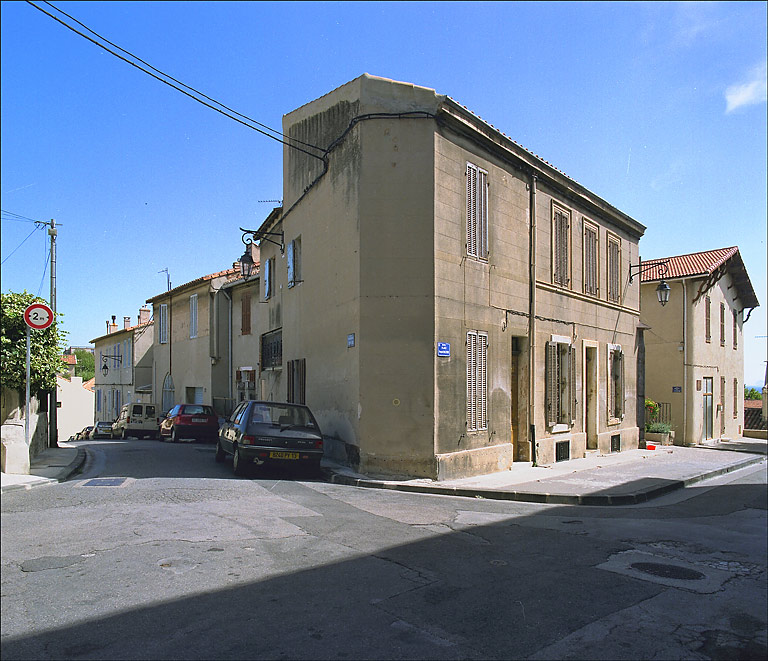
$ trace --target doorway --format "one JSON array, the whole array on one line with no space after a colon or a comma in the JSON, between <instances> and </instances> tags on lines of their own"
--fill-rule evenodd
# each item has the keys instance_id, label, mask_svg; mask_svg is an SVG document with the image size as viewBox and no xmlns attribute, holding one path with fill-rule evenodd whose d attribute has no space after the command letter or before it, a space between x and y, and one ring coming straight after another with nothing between
<instances>
[{"instance_id":1,"label":"doorway","mask_svg":"<svg viewBox=\"0 0 768 661\"><path fill-rule=\"evenodd\" d=\"M513 460L519 460L519 440L518 436L519 422L519 367L520 345L521 340L517 337L511 337L510 385L510 422L511 432L510 441L513 447Z\"/></svg>"},{"instance_id":2,"label":"doorway","mask_svg":"<svg viewBox=\"0 0 768 661\"><path fill-rule=\"evenodd\" d=\"M584 371L583 375L584 427L586 435L586 450L598 450L598 348L597 343L589 343L585 339L584 344Z\"/></svg>"},{"instance_id":3,"label":"doorway","mask_svg":"<svg viewBox=\"0 0 768 661\"><path fill-rule=\"evenodd\" d=\"M703 377L703 436L702 440L711 440L713 437L713 421L714 416L713 405L713 377Z\"/></svg>"}]
</instances>

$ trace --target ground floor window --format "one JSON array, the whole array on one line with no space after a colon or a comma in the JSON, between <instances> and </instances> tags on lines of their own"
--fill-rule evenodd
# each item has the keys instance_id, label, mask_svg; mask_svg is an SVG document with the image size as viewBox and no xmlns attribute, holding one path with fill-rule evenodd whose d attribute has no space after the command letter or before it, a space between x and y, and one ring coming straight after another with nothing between
<instances>
[{"instance_id":1,"label":"ground floor window","mask_svg":"<svg viewBox=\"0 0 768 661\"><path fill-rule=\"evenodd\" d=\"M287 401L293 403L302 404L306 404L306 359L297 359L288 361L287 384Z\"/></svg>"},{"instance_id":2,"label":"ground floor window","mask_svg":"<svg viewBox=\"0 0 768 661\"><path fill-rule=\"evenodd\" d=\"M166 376L163 383L162 396L162 412L168 412L174 406L175 394L175 390L172 377L169 372Z\"/></svg>"},{"instance_id":3,"label":"ground floor window","mask_svg":"<svg viewBox=\"0 0 768 661\"><path fill-rule=\"evenodd\" d=\"M571 426L575 423L576 411L576 383L575 374L576 352L568 337L552 336L552 340L546 343L546 354L545 377L547 426L552 427L559 425Z\"/></svg>"},{"instance_id":4,"label":"ground floor window","mask_svg":"<svg viewBox=\"0 0 768 661\"><path fill-rule=\"evenodd\" d=\"M623 419L625 411L625 382L624 375L625 355L620 345L608 344L608 398L607 407L609 420L613 420L617 421Z\"/></svg>"},{"instance_id":5,"label":"ground floor window","mask_svg":"<svg viewBox=\"0 0 768 661\"><path fill-rule=\"evenodd\" d=\"M468 331L467 337L467 431L477 431L488 430L487 380L488 336L486 332L480 331Z\"/></svg>"},{"instance_id":6,"label":"ground floor window","mask_svg":"<svg viewBox=\"0 0 768 661\"><path fill-rule=\"evenodd\" d=\"M282 329L278 329L261 335L261 370L280 368L282 367Z\"/></svg>"}]
</instances>

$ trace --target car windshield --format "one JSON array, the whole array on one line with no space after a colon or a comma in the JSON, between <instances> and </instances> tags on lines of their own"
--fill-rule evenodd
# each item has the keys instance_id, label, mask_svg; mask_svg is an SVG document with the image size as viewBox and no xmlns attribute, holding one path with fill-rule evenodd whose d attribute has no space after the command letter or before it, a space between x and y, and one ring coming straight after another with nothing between
<instances>
[{"instance_id":1,"label":"car windshield","mask_svg":"<svg viewBox=\"0 0 768 661\"><path fill-rule=\"evenodd\" d=\"M209 406L199 405L185 405L181 413L184 415L214 415L213 409Z\"/></svg>"},{"instance_id":2,"label":"car windshield","mask_svg":"<svg viewBox=\"0 0 768 661\"><path fill-rule=\"evenodd\" d=\"M270 424L283 427L306 427L315 428L315 423L308 409L304 407L287 404L257 403L251 409L249 424Z\"/></svg>"}]
</instances>

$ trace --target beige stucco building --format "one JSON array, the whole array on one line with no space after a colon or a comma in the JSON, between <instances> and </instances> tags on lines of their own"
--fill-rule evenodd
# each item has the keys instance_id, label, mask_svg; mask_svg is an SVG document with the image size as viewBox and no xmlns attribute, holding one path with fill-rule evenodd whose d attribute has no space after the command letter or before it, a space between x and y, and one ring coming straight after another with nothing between
<instances>
[{"instance_id":1,"label":"beige stucco building","mask_svg":"<svg viewBox=\"0 0 768 661\"><path fill-rule=\"evenodd\" d=\"M645 395L661 405L675 433L676 443L693 444L719 439L741 438L744 428L744 358L743 325L753 310L759 304L737 246L709 251L651 260L644 265L649 268L642 274L641 318L651 329L645 333ZM655 304L655 287L663 276L670 286L670 303L663 309ZM666 263L667 273L660 265Z\"/></svg>"},{"instance_id":2,"label":"beige stucco building","mask_svg":"<svg viewBox=\"0 0 768 661\"><path fill-rule=\"evenodd\" d=\"M297 148L284 148L282 207L271 213L256 235L261 241L258 390L265 398L307 401L331 441L326 450L366 472L394 473L439 478L470 475L508 469L517 461L542 463L637 447L636 377L639 282L628 283L629 264L637 264L642 225L516 143L453 100L427 88L364 75L283 117L283 130Z\"/></svg>"},{"instance_id":3,"label":"beige stucco building","mask_svg":"<svg viewBox=\"0 0 768 661\"><path fill-rule=\"evenodd\" d=\"M123 328L118 329L114 315L111 323L107 321L107 333L90 341L94 346L95 379L94 386L94 421L114 421L118 416L122 405L133 402L152 402L153 345L152 322L149 309L142 307L139 311L137 324L132 327L130 317L123 317Z\"/></svg>"}]
</instances>

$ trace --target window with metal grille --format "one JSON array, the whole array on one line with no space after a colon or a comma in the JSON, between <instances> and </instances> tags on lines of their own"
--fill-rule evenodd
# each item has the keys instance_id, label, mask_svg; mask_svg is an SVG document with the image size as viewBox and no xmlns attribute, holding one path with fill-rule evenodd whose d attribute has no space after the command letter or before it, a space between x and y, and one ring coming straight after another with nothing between
<instances>
[{"instance_id":1,"label":"window with metal grille","mask_svg":"<svg viewBox=\"0 0 768 661\"><path fill-rule=\"evenodd\" d=\"M302 281L301 268L301 237L297 237L287 245L287 259L288 281L288 287L291 288Z\"/></svg>"},{"instance_id":2,"label":"window with metal grille","mask_svg":"<svg viewBox=\"0 0 768 661\"><path fill-rule=\"evenodd\" d=\"M190 324L189 325L189 337L192 339L196 338L198 334L198 294L194 294L190 296L189 303Z\"/></svg>"},{"instance_id":3,"label":"window with metal grille","mask_svg":"<svg viewBox=\"0 0 768 661\"><path fill-rule=\"evenodd\" d=\"M734 419L738 417L739 393L739 388L738 379L734 377L733 382L733 417Z\"/></svg>"},{"instance_id":4,"label":"window with metal grille","mask_svg":"<svg viewBox=\"0 0 768 661\"><path fill-rule=\"evenodd\" d=\"M616 421L623 419L625 411L625 355L622 349L621 345L612 345L608 344L608 398L607 407L609 420Z\"/></svg>"},{"instance_id":5,"label":"window with metal grille","mask_svg":"<svg viewBox=\"0 0 768 661\"><path fill-rule=\"evenodd\" d=\"M584 226L583 255L584 281L584 293L595 296L599 295L599 279L598 256L599 251L598 228L590 224L585 221Z\"/></svg>"},{"instance_id":6,"label":"window with metal grille","mask_svg":"<svg viewBox=\"0 0 768 661\"><path fill-rule=\"evenodd\" d=\"M282 368L282 329L278 329L261 335L261 370Z\"/></svg>"},{"instance_id":7,"label":"window with metal grille","mask_svg":"<svg viewBox=\"0 0 768 661\"><path fill-rule=\"evenodd\" d=\"M709 296L705 296L705 341L710 344L711 341L711 300Z\"/></svg>"},{"instance_id":8,"label":"window with metal grille","mask_svg":"<svg viewBox=\"0 0 768 661\"><path fill-rule=\"evenodd\" d=\"M241 335L251 335L251 296L250 292L243 292L241 299Z\"/></svg>"},{"instance_id":9,"label":"window with metal grille","mask_svg":"<svg viewBox=\"0 0 768 661\"><path fill-rule=\"evenodd\" d=\"M555 443L555 462L565 461L570 459L570 441L560 441Z\"/></svg>"},{"instance_id":10,"label":"window with metal grille","mask_svg":"<svg viewBox=\"0 0 768 661\"><path fill-rule=\"evenodd\" d=\"M570 212L560 207L553 205L553 283L565 287L570 286Z\"/></svg>"},{"instance_id":11,"label":"window with metal grille","mask_svg":"<svg viewBox=\"0 0 768 661\"><path fill-rule=\"evenodd\" d=\"M725 317L726 319L725 310L725 304L721 302L720 305L720 346L725 347Z\"/></svg>"},{"instance_id":12,"label":"window with metal grille","mask_svg":"<svg viewBox=\"0 0 768 661\"><path fill-rule=\"evenodd\" d=\"M733 321L733 329L732 333L733 337L733 349L738 349L738 312L735 310L732 311Z\"/></svg>"},{"instance_id":13,"label":"window with metal grille","mask_svg":"<svg viewBox=\"0 0 768 661\"><path fill-rule=\"evenodd\" d=\"M168 342L168 304L160 304L160 311L158 331L158 340L161 345Z\"/></svg>"},{"instance_id":14,"label":"window with metal grille","mask_svg":"<svg viewBox=\"0 0 768 661\"><path fill-rule=\"evenodd\" d=\"M488 426L487 375L488 336L486 332L478 331L468 331L467 336L467 431L478 431L487 430Z\"/></svg>"},{"instance_id":15,"label":"window with metal grille","mask_svg":"<svg viewBox=\"0 0 768 661\"><path fill-rule=\"evenodd\" d=\"M611 445L611 452L621 452L621 434L614 434L616 435L611 435L610 439Z\"/></svg>"},{"instance_id":16,"label":"window with metal grille","mask_svg":"<svg viewBox=\"0 0 768 661\"><path fill-rule=\"evenodd\" d=\"M570 426L575 423L576 405L576 384L575 380L576 366L576 353L568 338L561 338L553 337L552 341L546 343L546 356L545 377L547 426L552 427L563 424Z\"/></svg>"},{"instance_id":17,"label":"window with metal grille","mask_svg":"<svg viewBox=\"0 0 768 661\"><path fill-rule=\"evenodd\" d=\"M609 235L608 240L608 253L607 257L608 269L608 300L619 303L621 299L621 245L619 239Z\"/></svg>"},{"instance_id":18,"label":"window with metal grille","mask_svg":"<svg viewBox=\"0 0 768 661\"><path fill-rule=\"evenodd\" d=\"M474 164L467 163L466 170L466 199L467 255L483 260L488 259L488 173Z\"/></svg>"},{"instance_id":19,"label":"window with metal grille","mask_svg":"<svg viewBox=\"0 0 768 661\"><path fill-rule=\"evenodd\" d=\"M287 402L302 404L306 404L306 359L301 359L290 360L287 365L288 370L287 397Z\"/></svg>"}]
</instances>

